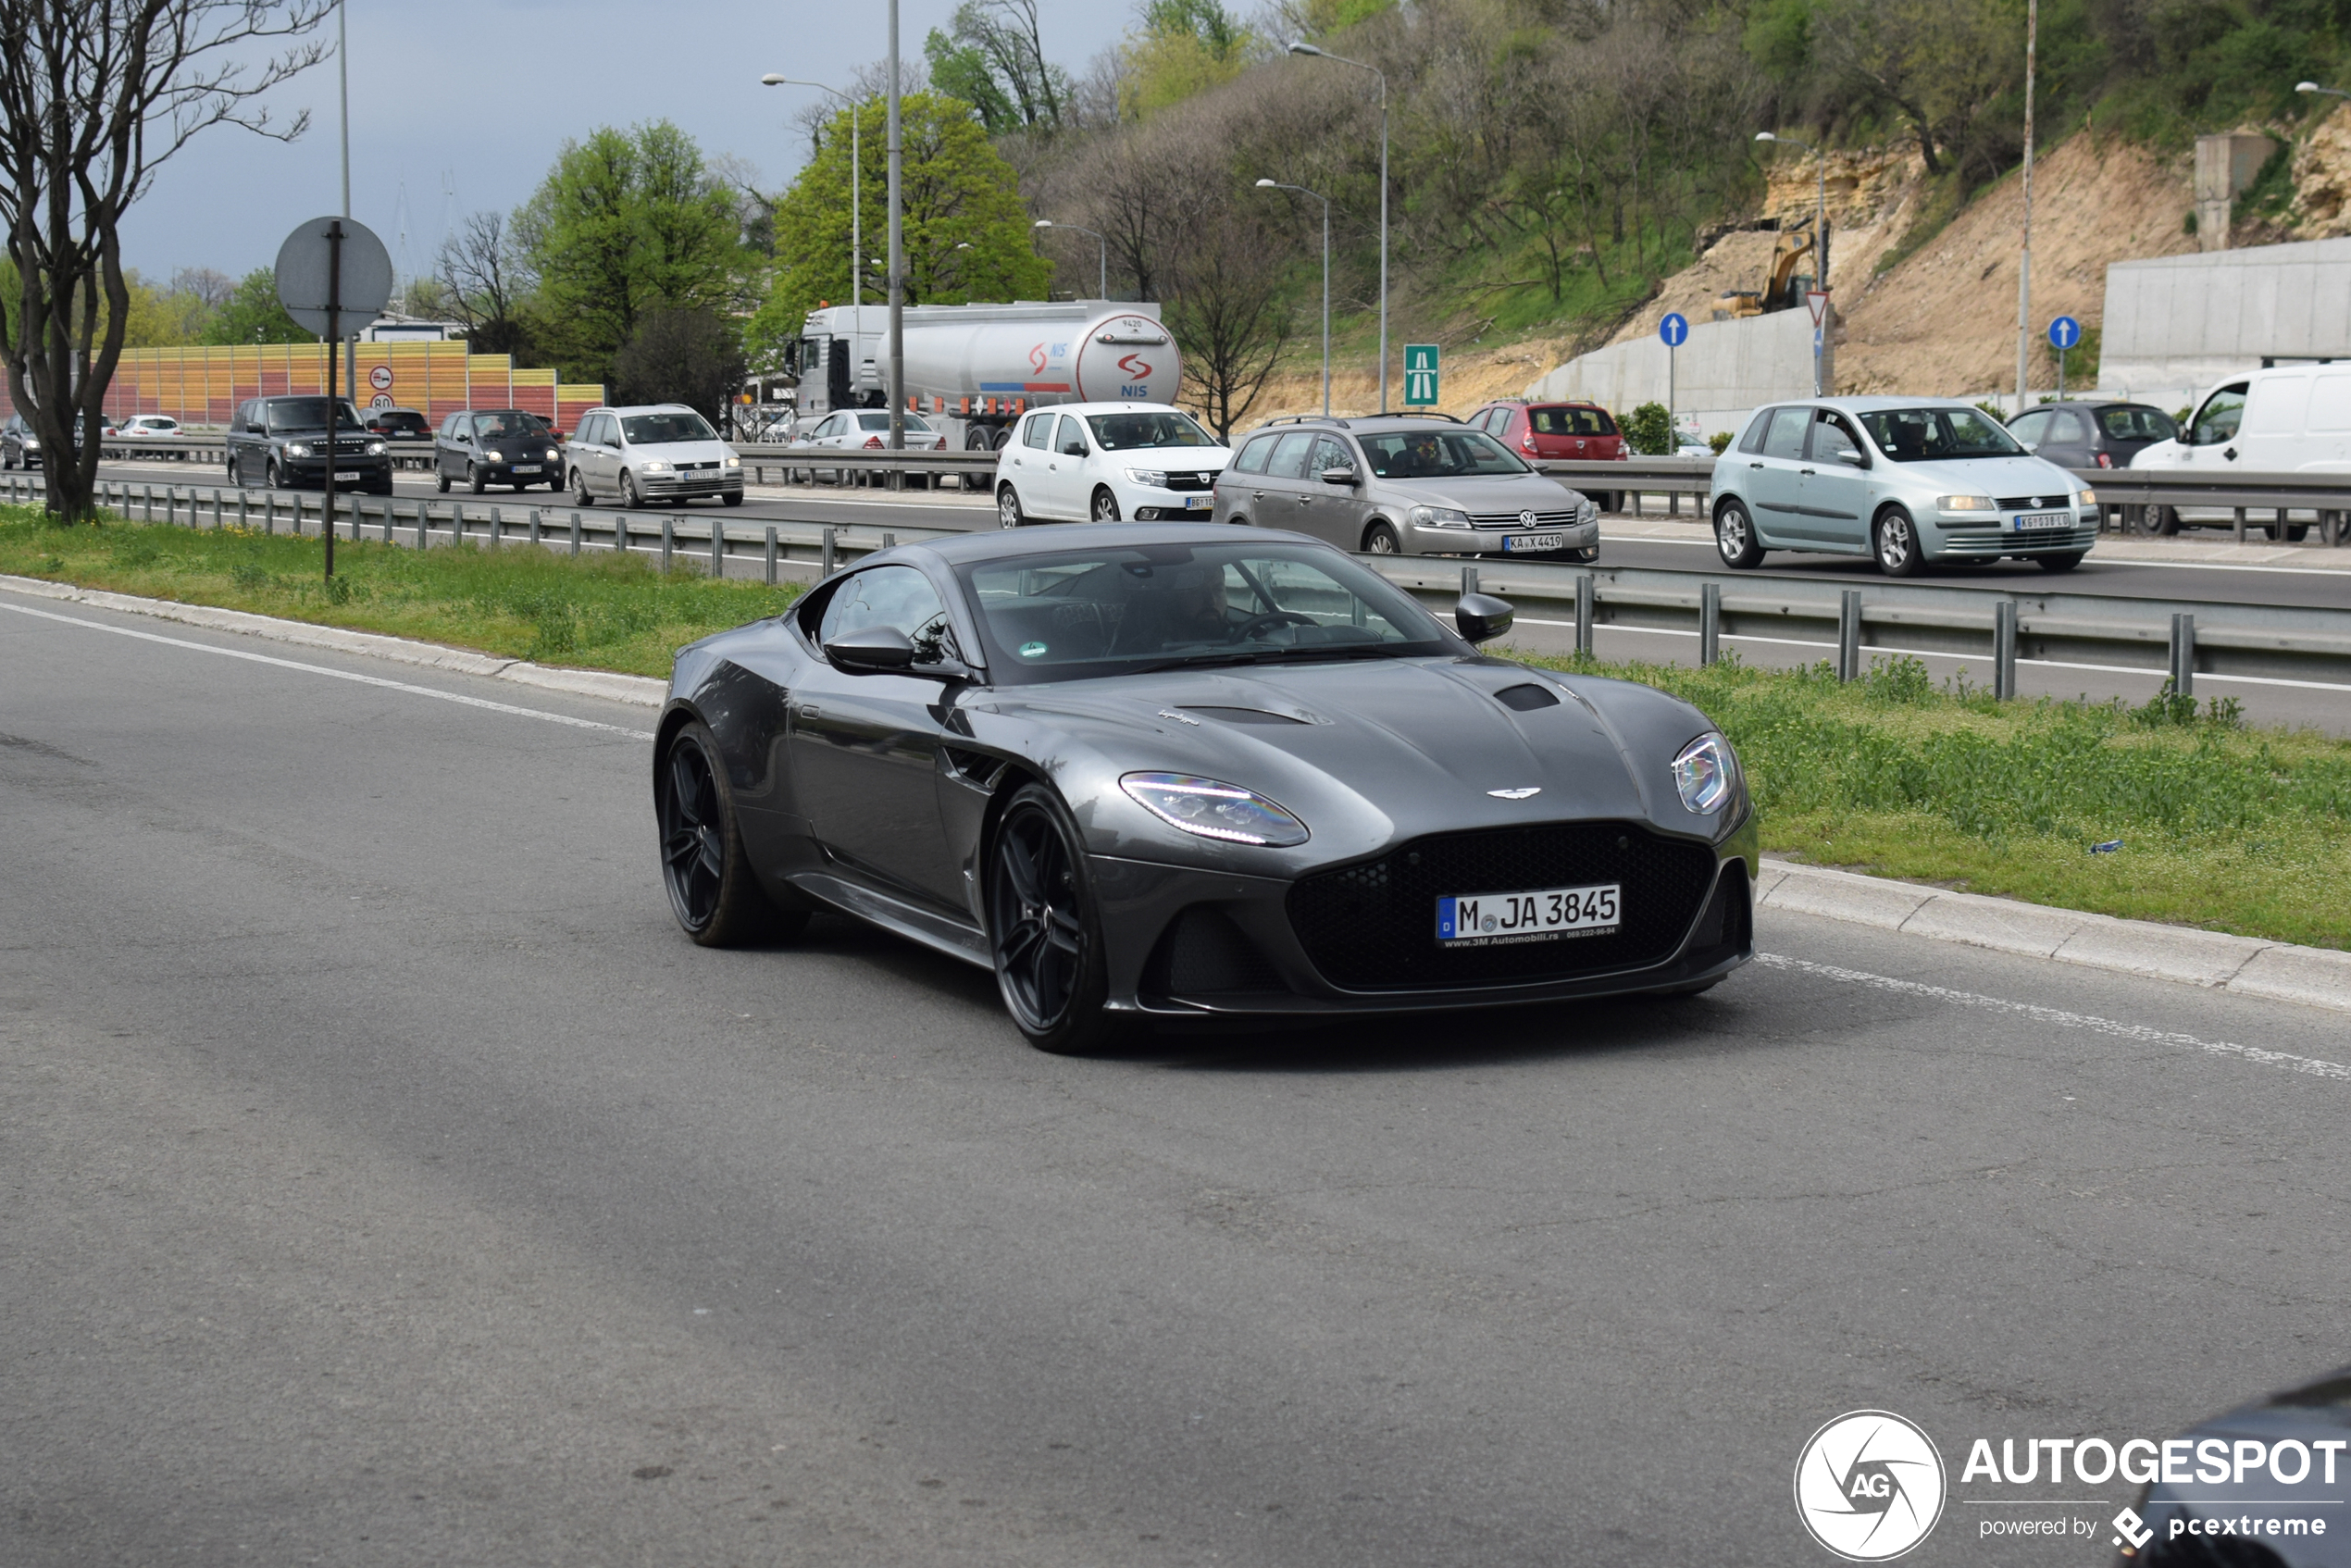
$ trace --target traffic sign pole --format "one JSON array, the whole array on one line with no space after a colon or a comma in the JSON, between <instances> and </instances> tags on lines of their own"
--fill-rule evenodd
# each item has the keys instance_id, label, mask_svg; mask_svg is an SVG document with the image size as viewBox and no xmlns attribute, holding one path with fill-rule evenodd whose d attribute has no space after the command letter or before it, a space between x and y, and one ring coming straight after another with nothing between
<instances>
[{"instance_id":1,"label":"traffic sign pole","mask_svg":"<svg viewBox=\"0 0 2351 1568\"><path fill-rule=\"evenodd\" d=\"M1678 312L1670 312L1660 322L1660 335L1669 351L1669 385L1667 404L1669 415L1669 426L1674 435L1673 444L1678 447L1678 427L1674 420L1677 404L1677 353L1679 344L1687 337L1689 330L1687 319Z\"/></svg>"},{"instance_id":2,"label":"traffic sign pole","mask_svg":"<svg viewBox=\"0 0 2351 1568\"><path fill-rule=\"evenodd\" d=\"M2061 400L2065 394L2067 352L2080 342L2083 330L2078 320L2069 316L2059 316L2051 321L2047 333L2049 343L2057 350L2059 367L2058 392Z\"/></svg>"},{"instance_id":3,"label":"traffic sign pole","mask_svg":"<svg viewBox=\"0 0 2351 1568\"><path fill-rule=\"evenodd\" d=\"M336 453L336 438L339 408L337 362L341 335L342 254L344 232L339 218L328 227L329 263L327 309L329 355L326 385L326 431L322 509L325 578L330 580L334 574Z\"/></svg>"}]
</instances>

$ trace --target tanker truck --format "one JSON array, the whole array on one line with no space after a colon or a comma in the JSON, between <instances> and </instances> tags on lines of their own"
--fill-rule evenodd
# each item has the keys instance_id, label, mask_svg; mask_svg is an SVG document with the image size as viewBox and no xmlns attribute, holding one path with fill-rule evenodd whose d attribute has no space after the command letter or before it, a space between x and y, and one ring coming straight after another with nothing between
<instances>
[{"instance_id":1,"label":"tanker truck","mask_svg":"<svg viewBox=\"0 0 2351 1568\"><path fill-rule=\"evenodd\" d=\"M911 408L949 432L950 444L981 452L1002 447L1020 414L1039 406L1062 403L1125 401L1170 404L1181 385L1178 355L1155 304L1096 301L907 306L903 311L903 373ZM798 380L796 407L802 420L841 407L885 407L889 343L887 305L826 307L809 313L801 338L787 346L785 371Z\"/></svg>"}]
</instances>

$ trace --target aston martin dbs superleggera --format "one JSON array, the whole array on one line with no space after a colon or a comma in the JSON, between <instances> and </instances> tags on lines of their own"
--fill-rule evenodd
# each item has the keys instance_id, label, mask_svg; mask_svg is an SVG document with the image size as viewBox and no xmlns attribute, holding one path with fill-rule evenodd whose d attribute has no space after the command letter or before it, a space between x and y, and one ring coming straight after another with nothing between
<instances>
[{"instance_id":1,"label":"aston martin dbs superleggera","mask_svg":"<svg viewBox=\"0 0 2351 1568\"><path fill-rule=\"evenodd\" d=\"M847 914L995 972L1005 1006L1030 1042L1051 1052L1093 1051L1141 1019L1416 1012L1607 994L1702 990L1752 956L1750 889L1758 850L1746 786L1734 751L1698 710L1642 685L1536 670L1476 651L1510 628L1511 606L1481 594L1461 600L1452 629L1356 558L1302 535L1199 524L1119 525L969 534L871 554L814 588L785 613L681 649L654 749L653 790L666 888L678 922L695 941L716 946L800 927L819 907Z\"/></svg>"}]
</instances>

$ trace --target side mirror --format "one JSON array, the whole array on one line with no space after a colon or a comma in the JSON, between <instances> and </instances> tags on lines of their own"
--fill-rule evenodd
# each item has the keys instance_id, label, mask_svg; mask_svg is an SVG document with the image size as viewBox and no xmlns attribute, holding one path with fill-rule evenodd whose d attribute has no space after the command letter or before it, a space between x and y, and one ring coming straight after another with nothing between
<instances>
[{"instance_id":1,"label":"side mirror","mask_svg":"<svg viewBox=\"0 0 2351 1568\"><path fill-rule=\"evenodd\" d=\"M1830 454L1832 460L1857 468L1866 468L1870 466L1868 458L1857 449L1847 447L1833 451Z\"/></svg>"},{"instance_id":2,"label":"side mirror","mask_svg":"<svg viewBox=\"0 0 2351 1568\"><path fill-rule=\"evenodd\" d=\"M1352 487L1357 481L1357 470L1350 467L1327 468L1320 471L1320 480L1327 485Z\"/></svg>"},{"instance_id":3,"label":"side mirror","mask_svg":"<svg viewBox=\"0 0 2351 1568\"><path fill-rule=\"evenodd\" d=\"M1453 616L1460 636L1476 645L1499 637L1511 630L1514 618L1514 608L1510 603L1489 595L1473 593L1462 596L1457 604Z\"/></svg>"},{"instance_id":4,"label":"side mirror","mask_svg":"<svg viewBox=\"0 0 2351 1568\"><path fill-rule=\"evenodd\" d=\"M845 632L824 644L825 654L840 667L852 671L903 670L914 665L916 650L906 633L889 625L874 625Z\"/></svg>"}]
</instances>

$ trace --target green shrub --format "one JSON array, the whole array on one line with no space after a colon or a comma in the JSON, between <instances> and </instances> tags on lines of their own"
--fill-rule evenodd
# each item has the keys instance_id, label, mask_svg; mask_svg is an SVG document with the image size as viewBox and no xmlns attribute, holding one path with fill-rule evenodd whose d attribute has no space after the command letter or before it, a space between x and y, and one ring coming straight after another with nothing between
<instances>
[{"instance_id":1,"label":"green shrub","mask_svg":"<svg viewBox=\"0 0 2351 1568\"><path fill-rule=\"evenodd\" d=\"M1645 455L1663 455L1672 453L1675 442L1671 413L1662 404L1652 401L1639 405L1622 422L1624 434L1636 453Z\"/></svg>"},{"instance_id":2,"label":"green shrub","mask_svg":"<svg viewBox=\"0 0 2351 1568\"><path fill-rule=\"evenodd\" d=\"M1713 453L1719 456L1727 449L1735 438L1734 433L1729 431L1718 431L1709 438L1709 443Z\"/></svg>"}]
</instances>

